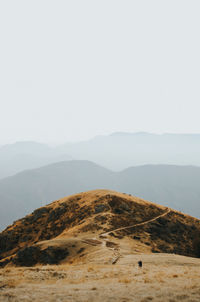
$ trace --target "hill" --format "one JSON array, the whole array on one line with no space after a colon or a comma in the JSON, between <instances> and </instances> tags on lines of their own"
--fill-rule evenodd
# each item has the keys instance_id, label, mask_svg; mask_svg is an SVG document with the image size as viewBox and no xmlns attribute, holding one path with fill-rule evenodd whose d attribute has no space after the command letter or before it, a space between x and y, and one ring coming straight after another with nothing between
<instances>
[{"instance_id":1,"label":"hill","mask_svg":"<svg viewBox=\"0 0 200 302\"><path fill-rule=\"evenodd\" d=\"M0 230L13 222L13 221L22 217L35 209L44 205L50 200L54 200L64 196L98 188L102 188L115 190L131 194L135 196L139 196L145 199L150 200L189 214L196 217L200 217L199 199L200 193L199 183L200 175L200 168L189 166L148 165L139 167L133 167L120 172L113 172L88 161L68 161L49 165L41 168L22 172L14 176L0 180Z\"/></svg>"},{"instance_id":2,"label":"hill","mask_svg":"<svg viewBox=\"0 0 200 302\"><path fill-rule=\"evenodd\" d=\"M30 170L22 172L14 176L1 180L0 181L0 230L15 220L20 218L32 211L36 208L46 204L49 200L53 200L57 199L61 196L65 196L71 194L82 191L91 190L98 187L104 188L105 186L108 188L112 181L112 176L114 173L93 163L86 161L69 161L65 162L61 162L43 167L38 169Z\"/></svg>"},{"instance_id":3,"label":"hill","mask_svg":"<svg viewBox=\"0 0 200 302\"><path fill-rule=\"evenodd\" d=\"M118 185L117 190L129 193L143 198L149 200L171 207L196 217L200 218L199 198L200 194L199 182L200 176L200 167L190 166L162 165L143 165L145 166L133 167L118 173Z\"/></svg>"},{"instance_id":4,"label":"hill","mask_svg":"<svg viewBox=\"0 0 200 302\"><path fill-rule=\"evenodd\" d=\"M66 197L36 210L31 214L17 221L0 234L0 265L4 266L9 263L19 266L32 266L38 264L56 264L65 262L72 263L93 261L97 262L102 260L102 254L105 261L117 262L119 258L126 254L148 253L157 252L172 253L189 256L198 257L200 252L198 239L200 234L200 221L194 218L176 211L129 195L106 190L95 190Z\"/></svg>"}]
</instances>

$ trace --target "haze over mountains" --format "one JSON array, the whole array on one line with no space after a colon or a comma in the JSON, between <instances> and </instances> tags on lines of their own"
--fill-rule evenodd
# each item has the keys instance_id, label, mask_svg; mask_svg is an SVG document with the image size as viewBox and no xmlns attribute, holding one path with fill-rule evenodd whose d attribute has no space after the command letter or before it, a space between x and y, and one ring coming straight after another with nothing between
<instances>
[{"instance_id":1,"label":"haze over mountains","mask_svg":"<svg viewBox=\"0 0 200 302\"><path fill-rule=\"evenodd\" d=\"M67 195L98 188L110 189L115 190L143 198L147 200L151 200L160 204L174 208L196 217L200 218L200 209L199 204L200 188L199 184L200 174L200 167L186 166L154 165L148 165L129 168L119 172L114 172L89 161L76 161L69 161L56 163L37 169L22 172L14 176L4 179L0 181L0 228L2 229L15 220L21 217L52 200L58 199Z\"/></svg>"},{"instance_id":2,"label":"haze over mountains","mask_svg":"<svg viewBox=\"0 0 200 302\"><path fill-rule=\"evenodd\" d=\"M121 170L132 166L148 164L164 164L187 165L200 165L200 134L164 134L160 135L142 132L136 133L129 133L117 132L119 133L114 133L108 136L98 136L89 141L82 142L74 144L67 144L59 148L64 153L70 154L75 159L84 159L89 160L113 170Z\"/></svg>"},{"instance_id":3,"label":"haze over mountains","mask_svg":"<svg viewBox=\"0 0 200 302\"><path fill-rule=\"evenodd\" d=\"M35 142L18 142L13 144L1 146L0 149L0 179L10 176L27 169L32 169L36 168L55 162L73 159L69 155L65 154L61 154L52 148L47 145Z\"/></svg>"},{"instance_id":4,"label":"haze over mountains","mask_svg":"<svg viewBox=\"0 0 200 302\"><path fill-rule=\"evenodd\" d=\"M74 159L79 160L89 160L115 171L119 171L128 167L147 164L163 164L186 165L195 165L200 166L200 134L166 134L160 135L141 132L139 133L125 133L119 132L106 136L98 136L90 140L74 143L69 143L55 147L49 147L48 145L31 142L21 142L0 147L0 178L2 178L13 175L26 169L34 169L52 163L61 161Z\"/></svg>"}]
</instances>

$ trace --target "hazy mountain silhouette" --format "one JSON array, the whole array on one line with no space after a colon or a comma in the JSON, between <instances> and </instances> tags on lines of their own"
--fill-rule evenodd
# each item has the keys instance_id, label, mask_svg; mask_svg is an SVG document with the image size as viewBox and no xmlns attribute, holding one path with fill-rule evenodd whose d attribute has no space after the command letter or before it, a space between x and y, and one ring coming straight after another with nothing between
<instances>
[{"instance_id":1,"label":"hazy mountain silhouette","mask_svg":"<svg viewBox=\"0 0 200 302\"><path fill-rule=\"evenodd\" d=\"M200 166L200 134L166 134L160 135L142 132L136 133L127 133L119 132L106 136L98 136L90 140L74 143L69 143L55 147L49 147L48 145L31 142L20 142L0 147L0 178L4 178L13 175L26 169L31 169L38 168L45 165L61 161L74 159L77 160L89 160L115 171L119 171L129 167L147 164L190 165Z\"/></svg>"},{"instance_id":2,"label":"hazy mountain silhouette","mask_svg":"<svg viewBox=\"0 0 200 302\"><path fill-rule=\"evenodd\" d=\"M149 165L129 168L121 172L114 172L88 161L68 161L49 165L41 168L22 172L14 176L4 179L0 181L0 229L4 227L38 207L44 205L51 200L55 200L70 194L99 188L116 190L141 197L148 200L152 200L158 203L175 208L196 217L200 217L200 188L199 184L200 174L200 167L185 166Z\"/></svg>"},{"instance_id":3,"label":"hazy mountain silhouette","mask_svg":"<svg viewBox=\"0 0 200 302\"><path fill-rule=\"evenodd\" d=\"M98 136L90 140L72 144L67 144L57 148L61 151L59 152L70 154L75 159L90 160L113 170L121 170L133 166L148 164L164 164L187 165L200 165L200 134L164 134L160 135L142 132L136 133L130 133L118 132L107 136Z\"/></svg>"},{"instance_id":4,"label":"hazy mountain silhouette","mask_svg":"<svg viewBox=\"0 0 200 302\"><path fill-rule=\"evenodd\" d=\"M0 147L0 178L4 178L10 176L27 169L32 169L41 167L55 162L73 159L69 155L65 154L60 154L62 153L56 151L56 148L52 148L44 144L33 142L18 142L14 144L5 145Z\"/></svg>"},{"instance_id":5,"label":"hazy mountain silhouette","mask_svg":"<svg viewBox=\"0 0 200 302\"><path fill-rule=\"evenodd\" d=\"M47 201L54 200L63 196L84 190L89 190L98 187L104 187L108 180L112 181L112 172L87 161L69 161L65 162L61 162L43 167L38 169L25 171L11 177L1 180L0 181L0 228L7 225L7 224L40 206L46 204Z\"/></svg>"}]
</instances>

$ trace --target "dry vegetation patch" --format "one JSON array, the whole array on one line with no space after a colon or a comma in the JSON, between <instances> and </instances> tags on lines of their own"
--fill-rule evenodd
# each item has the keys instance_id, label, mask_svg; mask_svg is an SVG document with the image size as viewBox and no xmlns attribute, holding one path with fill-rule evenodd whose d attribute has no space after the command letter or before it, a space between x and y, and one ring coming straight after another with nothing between
<instances>
[{"instance_id":1,"label":"dry vegetation patch","mask_svg":"<svg viewBox=\"0 0 200 302\"><path fill-rule=\"evenodd\" d=\"M40 266L32 268L5 268L0 270L0 301L5 302L9 301L13 302L30 301L46 301L51 302L55 301L66 302L94 301L101 302L115 301L119 302L128 301L140 302L145 301L153 301L157 302L164 301L168 302L172 301L176 302L181 301L187 302L191 301L200 302L199 280L200 274L200 261L197 259L165 254L157 255L147 255L143 254L121 259L121 263L114 265L95 264L46 266ZM143 258L143 268L138 268L137 263L138 257Z\"/></svg>"}]
</instances>

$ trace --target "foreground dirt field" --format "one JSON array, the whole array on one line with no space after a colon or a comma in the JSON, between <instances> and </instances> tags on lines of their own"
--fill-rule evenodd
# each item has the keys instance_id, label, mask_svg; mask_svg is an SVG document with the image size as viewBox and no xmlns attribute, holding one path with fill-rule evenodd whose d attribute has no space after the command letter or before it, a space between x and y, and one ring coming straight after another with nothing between
<instances>
[{"instance_id":1,"label":"foreground dirt field","mask_svg":"<svg viewBox=\"0 0 200 302\"><path fill-rule=\"evenodd\" d=\"M13 302L32 301L60 302L65 301L82 302L99 301L119 301L123 302L128 301L140 302L157 301L176 302L174 301L200 302L200 288L199 284L200 278L200 259L168 254L142 254L140 255L124 255L115 265L103 263L103 257L101 263L61 265L55 266L38 266L30 268L20 268L6 267L0 270L0 301L5 302L9 301ZM137 264L138 260L143 260L143 267L139 268Z\"/></svg>"}]
</instances>

